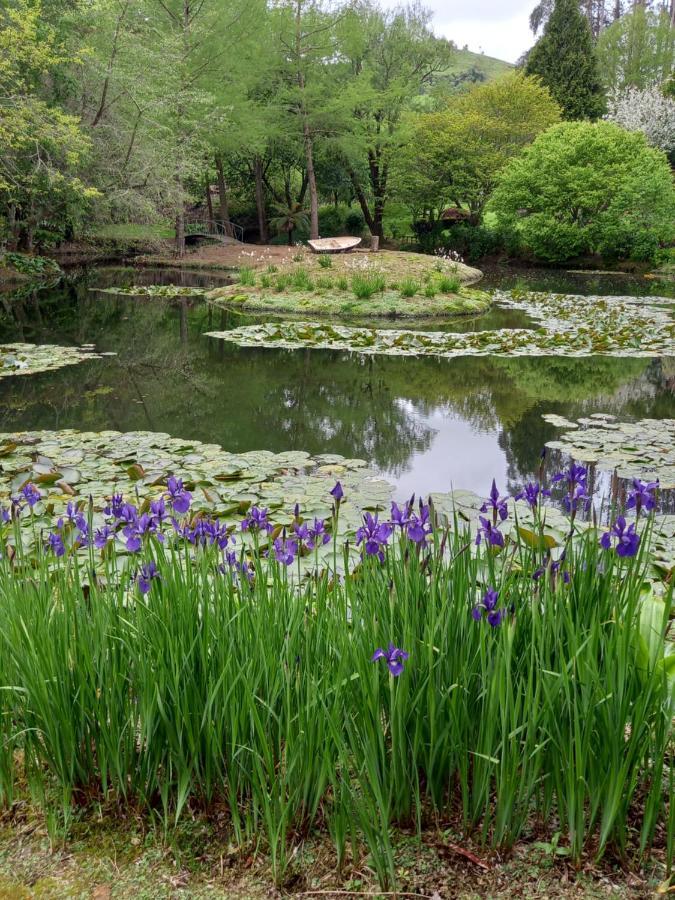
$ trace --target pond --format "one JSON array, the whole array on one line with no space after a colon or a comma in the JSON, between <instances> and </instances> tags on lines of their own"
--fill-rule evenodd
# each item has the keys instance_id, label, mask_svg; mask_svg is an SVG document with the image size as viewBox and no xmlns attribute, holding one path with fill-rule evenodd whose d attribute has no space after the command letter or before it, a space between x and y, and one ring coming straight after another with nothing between
<instances>
[{"instance_id":1,"label":"pond","mask_svg":"<svg viewBox=\"0 0 675 900\"><path fill-rule=\"evenodd\" d=\"M502 358L367 357L346 352L241 348L203 335L253 322L253 318L218 310L192 298L173 301L93 293L91 287L126 286L136 283L213 286L226 276L173 270L98 268L55 285L0 295L0 343L19 341L80 346L93 343L98 353L115 353L58 370L0 380L0 432L23 429L134 430L164 431L178 437L216 443L233 452L303 450L313 454L334 453L365 459L396 485L397 496L462 487L483 494L494 476L502 487L514 488L537 469L541 447L560 432L541 417L552 412L573 420L599 411L630 419L675 417L675 358L546 357ZM636 277L511 270L489 272L481 288L552 290L569 293L674 296L674 285ZM519 312L499 308L485 317L444 326L449 330L529 327Z\"/></svg>"}]
</instances>

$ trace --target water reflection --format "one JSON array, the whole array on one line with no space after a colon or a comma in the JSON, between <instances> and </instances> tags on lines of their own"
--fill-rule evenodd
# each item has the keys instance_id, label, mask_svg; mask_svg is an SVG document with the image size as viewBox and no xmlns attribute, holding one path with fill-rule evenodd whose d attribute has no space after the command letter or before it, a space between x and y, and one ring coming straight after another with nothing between
<instances>
[{"instance_id":1,"label":"water reflection","mask_svg":"<svg viewBox=\"0 0 675 900\"><path fill-rule=\"evenodd\" d=\"M540 416L546 411L574 417L600 411L634 417L675 417L675 360L527 358L493 359L484 357L456 359L369 357L333 352L243 349L203 336L204 331L224 328L243 319L188 299L175 301L123 298L89 293L86 280L5 298L0 315L0 339L60 343L94 342L100 350L113 351L118 355L35 376L0 380L0 431L21 428L148 429L219 444L234 451L304 449L312 453L333 452L367 459L398 483L401 495L459 486L483 492L494 474L503 485L515 485L535 472L542 444L556 433ZM193 283L192 275L147 271L141 276L148 281ZM128 284L140 280L136 272L121 271L94 276ZM197 277L213 284L211 275Z\"/></svg>"}]
</instances>

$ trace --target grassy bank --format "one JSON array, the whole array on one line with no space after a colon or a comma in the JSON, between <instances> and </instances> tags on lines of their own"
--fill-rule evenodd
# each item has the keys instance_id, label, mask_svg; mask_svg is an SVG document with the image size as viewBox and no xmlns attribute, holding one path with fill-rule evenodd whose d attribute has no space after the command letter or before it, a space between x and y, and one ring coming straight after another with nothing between
<instances>
[{"instance_id":1,"label":"grassy bank","mask_svg":"<svg viewBox=\"0 0 675 900\"><path fill-rule=\"evenodd\" d=\"M444 521L430 505L392 507L389 518L367 516L350 544L361 558L348 562L346 546L335 540L342 501L337 485L332 516L320 522L298 509L290 528L277 527L265 511L250 508L237 529L191 512L191 493L171 479L161 500L138 509L113 497L105 526L95 527L85 507L73 508L24 555L17 516L30 519L41 497L26 483L3 527L7 548L0 565L0 801L17 812L26 797L43 809L51 839L57 840L116 806L125 817L138 816L139 830L159 822L167 839L193 821L208 825L233 857L264 861L264 877L285 886L311 873L310 847L323 847L322 866L338 877L366 868L365 882L400 890L403 835L414 836L420 847L463 843L483 858L500 861L528 847L578 867L602 857L639 871L645 861L663 878L675 845L671 758L672 672L665 644L672 604L672 586L658 597L647 581L649 536L655 488L643 484L633 499L630 526L617 517L609 529L575 528L577 512L591 488L585 470L571 466L557 481L570 515L563 549L546 532L542 485L530 485L519 508L492 491L477 533L457 514ZM514 514L524 523L506 534Z\"/></svg>"}]
</instances>

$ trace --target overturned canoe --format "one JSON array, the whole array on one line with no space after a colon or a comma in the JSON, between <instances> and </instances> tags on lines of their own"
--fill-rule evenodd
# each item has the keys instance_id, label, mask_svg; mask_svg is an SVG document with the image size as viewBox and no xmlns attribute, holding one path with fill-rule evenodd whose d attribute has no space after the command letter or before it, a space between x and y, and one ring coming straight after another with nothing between
<instances>
[{"instance_id":1,"label":"overturned canoe","mask_svg":"<svg viewBox=\"0 0 675 900\"><path fill-rule=\"evenodd\" d=\"M344 252L353 249L361 243L361 237L346 236L344 237L336 237L308 240L308 244L315 253L333 253Z\"/></svg>"}]
</instances>

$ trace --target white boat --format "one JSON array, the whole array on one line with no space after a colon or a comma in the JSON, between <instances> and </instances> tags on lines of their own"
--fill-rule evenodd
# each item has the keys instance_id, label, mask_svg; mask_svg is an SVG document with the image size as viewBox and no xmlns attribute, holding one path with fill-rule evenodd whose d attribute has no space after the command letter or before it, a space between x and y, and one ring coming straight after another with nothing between
<instances>
[{"instance_id":1,"label":"white boat","mask_svg":"<svg viewBox=\"0 0 675 900\"><path fill-rule=\"evenodd\" d=\"M361 243L361 237L345 236L341 237L321 238L307 241L308 244L315 253L334 253L345 252L353 249Z\"/></svg>"}]
</instances>

